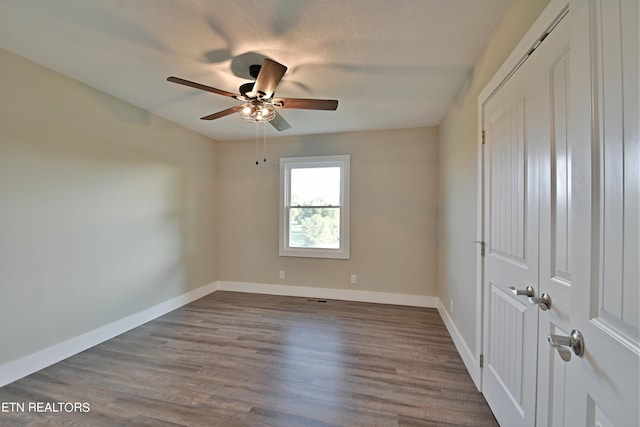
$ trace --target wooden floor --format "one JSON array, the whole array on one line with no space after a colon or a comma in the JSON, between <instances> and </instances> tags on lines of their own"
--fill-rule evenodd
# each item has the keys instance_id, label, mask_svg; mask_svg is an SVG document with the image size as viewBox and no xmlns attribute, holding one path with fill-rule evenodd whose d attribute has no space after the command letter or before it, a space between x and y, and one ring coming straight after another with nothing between
<instances>
[{"instance_id":1,"label":"wooden floor","mask_svg":"<svg viewBox=\"0 0 640 427\"><path fill-rule=\"evenodd\" d=\"M496 422L482 395L475 388L436 309L428 309L340 301L316 302L299 298L225 292L216 292L151 322L0 389L0 402L24 402L25 413L0 413L0 426L76 425L81 426L275 426L497 426ZM87 402L90 412L28 412L28 402Z\"/></svg>"}]
</instances>

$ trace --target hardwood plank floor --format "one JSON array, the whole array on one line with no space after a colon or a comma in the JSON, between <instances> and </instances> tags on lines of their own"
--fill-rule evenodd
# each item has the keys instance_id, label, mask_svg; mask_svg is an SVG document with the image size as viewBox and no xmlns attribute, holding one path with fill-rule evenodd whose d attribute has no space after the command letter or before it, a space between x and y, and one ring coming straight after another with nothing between
<instances>
[{"instance_id":1,"label":"hardwood plank floor","mask_svg":"<svg viewBox=\"0 0 640 427\"><path fill-rule=\"evenodd\" d=\"M25 404L25 412L0 412L0 426L32 426L49 425L100 426L126 425L147 426L275 426L497 426L496 422L482 395L476 390L437 311L430 309L340 301L314 302L301 298L222 292L216 292L144 325L0 389L0 402ZM89 412L29 412L29 402L87 402Z\"/></svg>"}]
</instances>

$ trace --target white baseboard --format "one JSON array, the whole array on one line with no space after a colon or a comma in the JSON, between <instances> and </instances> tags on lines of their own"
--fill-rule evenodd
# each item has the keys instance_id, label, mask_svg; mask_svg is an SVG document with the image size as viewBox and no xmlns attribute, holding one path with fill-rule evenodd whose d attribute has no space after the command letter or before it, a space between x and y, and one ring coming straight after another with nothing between
<instances>
[{"instance_id":1,"label":"white baseboard","mask_svg":"<svg viewBox=\"0 0 640 427\"><path fill-rule=\"evenodd\" d=\"M319 298L340 300L410 306L433 308L437 308L439 298L428 296L356 290L310 287L287 285L223 281L218 281L217 286L218 290L275 295L314 298Z\"/></svg>"},{"instance_id":2,"label":"white baseboard","mask_svg":"<svg viewBox=\"0 0 640 427\"><path fill-rule=\"evenodd\" d=\"M19 359L0 366L0 387L24 377L83 351L161 316L217 290L217 283L212 283L186 293L154 306L83 334Z\"/></svg>"},{"instance_id":3,"label":"white baseboard","mask_svg":"<svg viewBox=\"0 0 640 427\"><path fill-rule=\"evenodd\" d=\"M481 370L475 354L469 348L456 327L451 317L439 299L438 302L437 308L440 315L443 320L448 331L473 381L479 391L481 391Z\"/></svg>"}]
</instances>

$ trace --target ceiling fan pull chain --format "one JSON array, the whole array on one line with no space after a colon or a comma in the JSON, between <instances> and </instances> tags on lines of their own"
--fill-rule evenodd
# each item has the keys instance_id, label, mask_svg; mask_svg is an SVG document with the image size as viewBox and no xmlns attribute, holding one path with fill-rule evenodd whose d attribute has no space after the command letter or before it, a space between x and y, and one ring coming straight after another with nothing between
<instances>
[{"instance_id":1,"label":"ceiling fan pull chain","mask_svg":"<svg viewBox=\"0 0 640 427\"><path fill-rule=\"evenodd\" d=\"M267 161L267 122L264 122L264 127L263 125L264 131L264 158L263 160L265 164Z\"/></svg>"},{"instance_id":2,"label":"ceiling fan pull chain","mask_svg":"<svg viewBox=\"0 0 640 427\"><path fill-rule=\"evenodd\" d=\"M259 165L259 159L258 161L259 155L259 122L256 122L256 161L256 165Z\"/></svg>"}]
</instances>

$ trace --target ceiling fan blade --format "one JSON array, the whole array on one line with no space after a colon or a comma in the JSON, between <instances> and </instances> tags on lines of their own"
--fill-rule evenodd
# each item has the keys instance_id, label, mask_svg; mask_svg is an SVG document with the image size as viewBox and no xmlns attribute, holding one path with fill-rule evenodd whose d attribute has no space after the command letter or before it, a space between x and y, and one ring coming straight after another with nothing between
<instances>
[{"instance_id":1,"label":"ceiling fan blade","mask_svg":"<svg viewBox=\"0 0 640 427\"><path fill-rule=\"evenodd\" d=\"M167 81L183 85L202 90L237 99L240 95L212 87L204 85L177 77L172 76L167 78Z\"/></svg>"},{"instance_id":2,"label":"ceiling fan blade","mask_svg":"<svg viewBox=\"0 0 640 427\"><path fill-rule=\"evenodd\" d=\"M307 99L293 98L273 98L273 104L277 107L281 108L296 109L327 110L336 110L338 106L338 100Z\"/></svg>"},{"instance_id":3,"label":"ceiling fan blade","mask_svg":"<svg viewBox=\"0 0 640 427\"><path fill-rule=\"evenodd\" d=\"M240 111L242 106L241 105L237 105L237 106L232 107L218 112L207 116L201 117L201 120L212 120L226 116L234 113Z\"/></svg>"},{"instance_id":4,"label":"ceiling fan blade","mask_svg":"<svg viewBox=\"0 0 640 427\"><path fill-rule=\"evenodd\" d=\"M276 115L274 119L273 119L269 122L276 130L281 131L291 128L291 126L276 110Z\"/></svg>"},{"instance_id":5,"label":"ceiling fan blade","mask_svg":"<svg viewBox=\"0 0 640 427\"><path fill-rule=\"evenodd\" d=\"M277 86L287 70L287 67L279 63L269 59L265 59L260 69L260 71L257 77L252 91L255 96L259 95L263 98L271 98Z\"/></svg>"}]
</instances>

